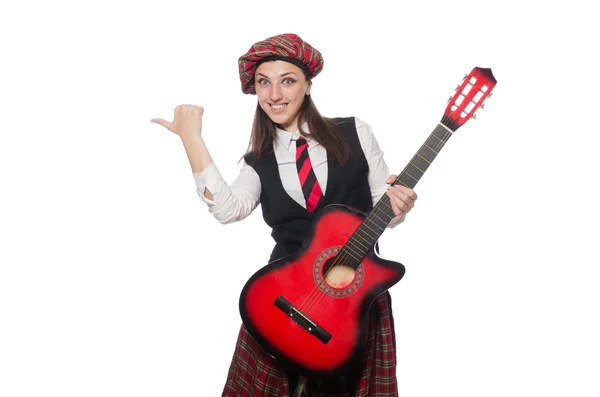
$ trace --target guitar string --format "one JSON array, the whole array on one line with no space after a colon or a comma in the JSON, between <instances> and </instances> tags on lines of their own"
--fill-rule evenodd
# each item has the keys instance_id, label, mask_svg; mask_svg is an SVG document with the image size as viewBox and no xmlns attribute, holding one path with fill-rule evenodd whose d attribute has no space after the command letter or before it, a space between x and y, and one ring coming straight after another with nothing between
<instances>
[{"instance_id":1,"label":"guitar string","mask_svg":"<svg viewBox=\"0 0 600 397\"><path fill-rule=\"evenodd\" d=\"M438 125L426 140L421 149L425 146L434 152L436 156L443 146L447 141L452 133L445 125L447 121L445 114L440 123L444 125L444 134L441 138L434 134L440 125ZM321 302L327 295L323 293L316 285L308 295L298 309L306 315L310 310ZM353 236L351 236L342 249L341 254L335 257L334 262L326 272L323 277L327 285L327 276L335 267L342 266L348 266L347 260L350 258L357 260L350 253L343 250L348 246L352 246L352 242ZM432 134L438 141L433 150L427 144ZM360 228L370 220L370 215L368 215L363 223L356 229L358 233ZM330 279L330 283L337 284L343 280L340 278ZM405 186L400 179L403 173L408 174L403 171L396 179L395 183L400 183ZM391 206L387 201L383 201L384 206L391 210ZM347 285L340 289L347 288L355 278L355 274L353 280ZM358 266L360 266L361 258L355 272L358 270ZM377 203L374 209L377 211L378 207ZM434 155L432 161L436 158ZM372 211L371 214L376 213Z\"/></svg>"},{"instance_id":2,"label":"guitar string","mask_svg":"<svg viewBox=\"0 0 600 397\"><path fill-rule=\"evenodd\" d=\"M340 254L335 257L334 262L325 273L323 276L325 284L339 284L342 280L341 276L329 279L330 283L327 282L327 277L334 268L341 266L349 267L353 268L353 266L349 266L350 259L358 260L350 253L351 247L357 248L353 241L354 234L348 240L342 249ZM426 147L434 152L436 156L452 133L446 128L444 128L444 133L441 139L435 135L438 125L420 148ZM316 285L299 307L300 311L306 314L314 307L320 303L326 295ZM389 216L382 207L376 204L374 210L367 216L362 224L357 228L356 235L359 235L361 227L370 221L376 225L382 227L371 219L371 215L377 216L377 211L384 214L385 216ZM430 148L427 144L433 134L438 140L435 149ZM400 179L403 173L410 176L417 181L416 179L406 172L402 171L395 182L407 186ZM386 200L381 202L391 211L391 204ZM352 281L340 289L348 287L356 277L356 272ZM444 125L447 121L444 116L441 122ZM363 258L360 258L359 263L355 271L357 271ZM381 228L383 232L389 222L386 222L386 226ZM349 251L344 251L346 249Z\"/></svg>"},{"instance_id":3,"label":"guitar string","mask_svg":"<svg viewBox=\"0 0 600 397\"><path fill-rule=\"evenodd\" d=\"M314 287L313 289L316 293L315 299L305 299L300 310L304 312L304 314L311 314L308 312L325 298L326 294L320 293ZM427 144L431 137L428 138L423 145L433 151L437 156L437 154L448 139L449 132L446 130L441 140L435 133L435 129L432 134L439 140L434 149L430 148ZM341 254L337 256L329 270L325 273L324 277L327 284L327 274L335 268L342 265L347 266L343 250ZM372 218L371 214L377 215L377 211L383 211L383 209L376 205L373 212L371 212L357 230L355 235L359 235L361 227L367 225L368 221L373 222L379 226ZM352 236L347 242L344 248L353 247L353 240L354 236ZM342 281L340 278L329 279L334 285ZM402 175L402 172L397 178L396 182L400 182L404 185L400 179ZM392 209L386 199L383 203L390 209ZM349 284L348 284L341 288L347 288ZM386 228L383 225L381 232ZM355 273L353 279L350 283L355 279L356 275ZM404 174L410 175L403 171ZM354 271L358 271L358 267ZM309 295L313 295L312 291ZM350 253L347 254L353 257ZM360 260L359 265L360 267Z\"/></svg>"}]
</instances>

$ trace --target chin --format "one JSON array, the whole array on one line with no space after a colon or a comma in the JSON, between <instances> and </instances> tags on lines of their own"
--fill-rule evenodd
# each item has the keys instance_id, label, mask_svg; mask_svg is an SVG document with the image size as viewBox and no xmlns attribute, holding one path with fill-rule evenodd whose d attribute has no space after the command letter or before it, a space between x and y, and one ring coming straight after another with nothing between
<instances>
[{"instance_id":1,"label":"chin","mask_svg":"<svg viewBox=\"0 0 600 397\"><path fill-rule=\"evenodd\" d=\"M279 115L270 115L270 119L276 124L281 125L286 125L290 123L290 121L287 117Z\"/></svg>"}]
</instances>

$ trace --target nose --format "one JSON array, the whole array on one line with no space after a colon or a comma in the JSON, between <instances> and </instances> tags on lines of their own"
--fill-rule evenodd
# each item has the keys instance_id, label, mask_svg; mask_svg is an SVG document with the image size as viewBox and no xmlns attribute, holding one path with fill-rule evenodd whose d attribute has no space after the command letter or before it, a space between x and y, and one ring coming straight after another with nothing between
<instances>
[{"instance_id":1,"label":"nose","mask_svg":"<svg viewBox=\"0 0 600 397\"><path fill-rule=\"evenodd\" d=\"M281 85L276 83L271 85L269 94L269 98L272 102L276 102L282 99L283 98Z\"/></svg>"}]
</instances>

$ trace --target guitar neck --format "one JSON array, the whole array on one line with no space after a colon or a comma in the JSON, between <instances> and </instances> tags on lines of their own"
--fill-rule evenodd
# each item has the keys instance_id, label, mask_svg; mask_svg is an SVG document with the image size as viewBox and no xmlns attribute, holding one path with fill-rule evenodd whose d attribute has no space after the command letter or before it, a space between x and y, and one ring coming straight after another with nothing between
<instances>
[{"instance_id":1,"label":"guitar neck","mask_svg":"<svg viewBox=\"0 0 600 397\"><path fill-rule=\"evenodd\" d=\"M349 239L346 245L354 247L352 257L357 259L355 264L357 267L368 251L376 242L395 216L390 203L390 199L385 193L369 213L363 222ZM454 132L448 127L440 122L422 145L397 178L391 186L402 185L413 189ZM356 247L361 247L360 251L365 251L358 253Z\"/></svg>"},{"instance_id":2,"label":"guitar neck","mask_svg":"<svg viewBox=\"0 0 600 397\"><path fill-rule=\"evenodd\" d=\"M465 76L461 85L457 86L455 95L449 99L444 115L433 131L394 182L392 186L399 185L414 188L453 133L469 119L475 117L474 113L478 108L483 107L483 101L491 95L491 91L496 84L496 80L493 75L491 69L475 67L470 74ZM369 213L344 246L337 256L348 258L347 263L356 269L368 252L375 244L394 217L389 197L385 193Z\"/></svg>"}]
</instances>

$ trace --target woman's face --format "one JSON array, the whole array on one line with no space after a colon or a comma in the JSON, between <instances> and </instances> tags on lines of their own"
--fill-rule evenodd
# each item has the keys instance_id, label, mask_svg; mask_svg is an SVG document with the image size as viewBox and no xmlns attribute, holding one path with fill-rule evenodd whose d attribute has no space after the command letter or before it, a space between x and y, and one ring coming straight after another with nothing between
<instances>
[{"instance_id":1,"label":"woman's face","mask_svg":"<svg viewBox=\"0 0 600 397\"><path fill-rule=\"evenodd\" d=\"M277 124L286 131L293 132L297 131L297 120L299 110L304 100L305 95L309 94L311 85L300 68L288 62L278 60L263 62L257 69L255 73L255 87L258 98L259 104L272 121Z\"/></svg>"}]
</instances>

